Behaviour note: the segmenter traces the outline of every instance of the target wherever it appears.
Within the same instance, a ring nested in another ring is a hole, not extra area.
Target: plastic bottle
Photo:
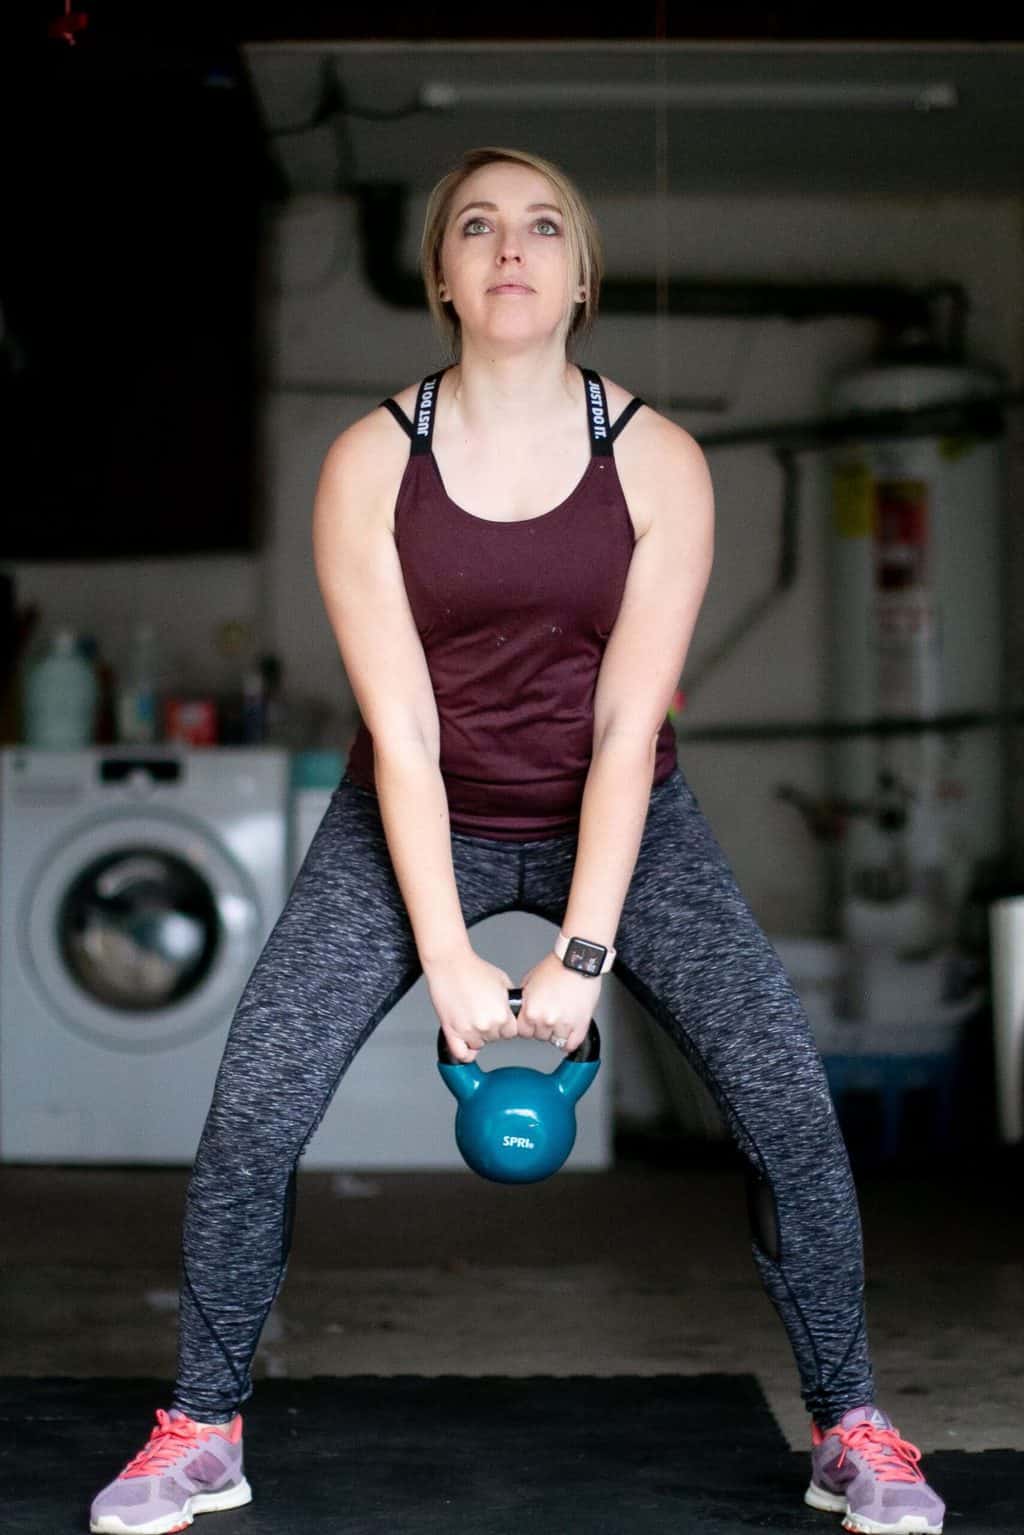
[[[265,718],[265,740],[269,745],[280,746],[288,745],[288,717],[282,691],[282,663],[276,655],[267,654],[260,657],[259,666],[263,681]]]
[[[24,702],[24,728],[27,745],[38,748],[61,750],[81,749],[93,742],[97,692],[97,685],[94,668],[79,652],[75,633],[69,627],[56,631],[50,650],[33,666],[27,678]]]
[[[258,667],[252,667],[244,673],[242,684],[242,707],[241,722],[243,743],[250,745],[260,745],[264,743],[266,732],[266,701],[263,675]]]
[[[93,729],[93,739],[96,744],[111,744],[116,740],[115,717],[115,685],[112,667],[100,652],[98,641],[94,635],[86,634],[78,639],[78,650],[92,667],[97,684],[97,699]]]
[[[119,687],[117,703],[117,728],[118,740],[123,743],[140,744],[155,742],[158,738],[157,656],[155,629],[151,623],[145,622],[136,625],[133,636],[132,650]]]

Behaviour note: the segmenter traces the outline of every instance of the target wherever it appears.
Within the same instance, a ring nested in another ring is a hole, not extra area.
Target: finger
[[[552,1031],[551,1043],[562,1052],[568,1054],[574,1049],[575,1045],[572,1032],[563,1025],[560,1029],[557,1025]]]
[[[474,1043],[472,1039],[467,1039],[453,1032],[445,1036],[451,1056],[460,1064],[465,1064],[471,1061],[482,1047],[482,1042]]]

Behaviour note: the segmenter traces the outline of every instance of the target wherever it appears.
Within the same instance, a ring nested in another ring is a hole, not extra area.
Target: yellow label
[[[835,465],[833,472],[833,511],[835,532],[841,538],[862,538],[872,536],[874,521],[874,492],[871,474],[864,464],[852,461]]]

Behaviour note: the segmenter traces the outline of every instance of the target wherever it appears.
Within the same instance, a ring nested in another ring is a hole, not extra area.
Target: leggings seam
[[[855,1346],[866,1329],[865,1318],[862,1316],[851,1340],[847,1347],[846,1351],[827,1380],[820,1382],[821,1391],[827,1391],[845,1364]]]
[[[758,1160],[757,1169],[771,1186],[764,1160],[755,1138],[734,1106],[730,1097],[718,1083],[716,1076],[709,1068],[702,1052],[694,1042],[691,1033],[680,1024],[682,1034],[686,1041],[687,1051],[699,1065],[706,1081],[714,1082],[716,1092],[747,1139]],[[614,968],[672,1038],[674,1020],[659,1000],[629,967],[617,958]]]
[[[207,1314],[189,1275],[187,1255],[182,1251],[182,1267],[184,1279],[194,1303],[210,1334],[223,1356],[237,1388],[239,1402],[243,1399],[243,1383],[242,1378],[233,1361],[230,1354],[212,1321]],[[266,1315],[266,1311],[260,1323],[261,1328]]]
[[[715,1084],[715,1091],[752,1149],[757,1159],[756,1169],[766,1181],[775,1200],[774,1187],[764,1158],[755,1138],[713,1072],[709,1068],[701,1051],[686,1028],[680,1024],[680,1030],[694,1061],[699,1063],[704,1080]],[[660,1000],[628,966],[616,959],[614,969],[672,1038],[674,1021]],[[781,1265],[777,1262],[774,1266],[783,1282],[805,1333],[815,1365],[818,1390],[824,1389],[822,1363],[813,1335]],[[780,1259],[782,1250],[781,1231],[779,1237]],[[768,1255],[763,1254],[765,1261],[772,1262]]]
[[[182,1262],[184,1279],[197,1310],[228,1366],[241,1400],[243,1388],[242,1378],[217,1329],[203,1307],[188,1270],[187,1258],[183,1249]],[[257,1341],[280,1291],[286,1265],[289,1245],[286,1238],[288,1218],[289,1195],[286,1191],[281,1214],[278,1272],[270,1299],[262,1309],[254,1331]],[[383,1018],[418,978],[418,973],[413,974],[411,982],[407,975],[388,995],[361,1032],[359,1045],[348,1063]],[[295,1177],[299,1161],[321,1122],[347,1069],[347,1064],[334,1080],[330,1089],[323,1099],[292,1166],[289,1181]]]

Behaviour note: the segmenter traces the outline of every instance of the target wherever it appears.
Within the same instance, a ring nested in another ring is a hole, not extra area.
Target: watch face
[[[578,938],[572,938],[567,947],[563,962],[567,967],[588,975],[599,975],[608,950],[600,945]]]

